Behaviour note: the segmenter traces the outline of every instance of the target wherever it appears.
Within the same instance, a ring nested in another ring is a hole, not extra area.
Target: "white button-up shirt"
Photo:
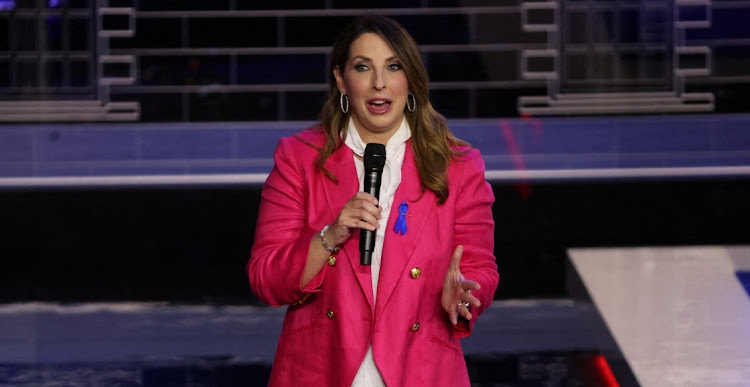
[[[398,130],[391,136],[386,145],[386,160],[381,179],[381,185],[379,197],[379,205],[382,209],[381,216],[376,234],[375,247],[372,256],[371,271],[373,294],[373,301],[377,300],[377,287],[382,256],[382,249],[390,211],[396,190],[401,182],[401,173],[407,142],[411,135],[410,128],[405,117]],[[358,387],[365,387],[386,386],[372,356],[372,346],[370,346],[364,359],[355,377],[352,385]],[[350,119],[345,143],[355,154],[363,158],[366,145],[362,140],[356,128],[352,119]],[[354,160],[360,185],[359,190],[364,191],[364,162],[355,156]]]

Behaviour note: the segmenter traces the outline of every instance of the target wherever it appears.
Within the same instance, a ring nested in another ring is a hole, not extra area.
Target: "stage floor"
[[[141,386],[266,386],[281,327],[285,308],[242,306],[171,305],[164,303],[84,303],[78,304],[19,303],[0,305],[0,385],[19,387],[46,385]],[[592,338],[585,328],[574,303],[569,300],[516,300],[512,301],[495,301],[482,317],[473,336],[462,341],[473,382],[478,386],[501,386],[534,385],[561,386],[581,385],[582,363],[598,353]]]
[[[498,300],[482,315],[473,335],[462,342],[474,386],[599,386],[591,367],[601,355],[608,361],[620,386],[744,386],[750,375],[750,348],[747,328],[750,324],[750,298],[737,277],[737,273],[750,271],[750,246],[695,246],[687,247],[571,249],[569,269],[576,278],[569,285],[582,287],[569,299]],[[0,305],[0,385],[19,386],[53,385],[186,386],[239,386],[266,385],[286,308],[254,306],[221,306],[118,302],[114,303],[15,303]]]

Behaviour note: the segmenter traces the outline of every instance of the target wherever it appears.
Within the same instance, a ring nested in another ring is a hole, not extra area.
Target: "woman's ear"
[[[333,74],[336,80],[336,82],[338,89],[341,94],[347,94],[346,87],[343,77],[340,71],[338,66],[336,66],[333,71]]]

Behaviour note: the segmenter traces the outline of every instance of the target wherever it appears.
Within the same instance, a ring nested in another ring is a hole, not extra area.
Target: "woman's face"
[[[397,131],[404,117],[404,111],[409,91],[408,82],[400,61],[395,55],[389,45],[379,35],[372,33],[364,33],[352,42],[344,69],[335,68],[334,73],[339,91],[348,96],[353,121],[360,135],[365,143],[374,142],[385,144],[392,134]]]

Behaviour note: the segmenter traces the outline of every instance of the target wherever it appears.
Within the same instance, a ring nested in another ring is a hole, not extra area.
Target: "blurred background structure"
[[[195,1],[78,0],[3,0],[0,4],[0,28],[6,36],[0,40],[0,86],[3,92],[3,121],[124,120],[153,122],[314,120],[325,90],[328,49],[337,32],[354,16],[371,10],[369,3],[354,1],[261,2],[241,0]],[[743,24],[749,10],[744,1],[676,0],[571,0],[553,1],[407,0],[386,2],[376,10],[403,23],[421,45],[430,75],[435,103],[450,118],[490,118],[517,115],[519,111],[536,115],[545,114],[694,112],[701,111],[736,112],[747,109],[741,97],[749,85],[748,33]]]
[[[481,149],[495,195],[496,251],[501,277],[495,303],[465,345],[471,377],[477,386],[743,385],[750,367],[745,328],[750,323],[749,277],[750,161],[750,0],[411,0],[372,2],[333,0],[290,1],[212,0],[0,0],[0,263],[0,385],[176,385],[209,386],[264,385],[284,311],[260,305],[251,293],[244,272],[253,236],[260,192],[277,141],[313,124],[327,91],[329,50],[335,35],[354,17],[368,11],[388,15],[403,24],[420,44],[431,82],[431,100],[459,136]],[[719,327],[729,333],[718,338],[709,334]],[[664,354],[643,342],[669,349]]]

